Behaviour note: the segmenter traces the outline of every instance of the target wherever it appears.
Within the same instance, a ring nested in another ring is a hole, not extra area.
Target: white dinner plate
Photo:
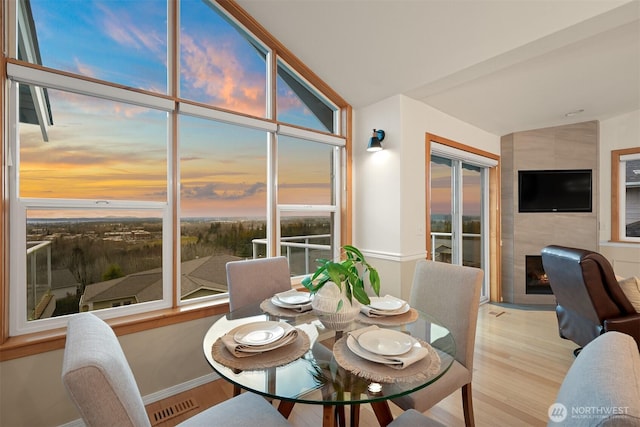
[[[382,356],[371,353],[361,347],[353,336],[349,335],[346,342],[348,348],[355,354],[367,360],[378,363],[387,364],[400,364],[403,362],[399,361],[390,360]]]
[[[287,292],[276,296],[277,299],[286,304],[295,305],[304,304],[310,302],[311,298],[310,293],[306,292],[301,292],[298,291],[294,292]]]
[[[271,301],[275,306],[287,309],[294,309],[306,307],[311,305],[311,301],[308,301],[304,303],[300,304],[290,304],[282,302],[282,301],[275,296],[271,297]]]
[[[404,333],[387,329],[374,329],[361,334],[357,339],[359,345],[366,350],[372,353],[385,356],[389,356],[400,355],[408,352],[416,341],[413,337]]]
[[[368,306],[374,309],[384,311],[391,311],[398,310],[407,303],[399,299],[394,298],[380,297],[370,297],[370,302]]]
[[[261,321],[246,324],[238,327],[234,335],[234,340],[240,344],[251,345],[265,345],[276,341],[284,336],[285,330],[277,321]]]

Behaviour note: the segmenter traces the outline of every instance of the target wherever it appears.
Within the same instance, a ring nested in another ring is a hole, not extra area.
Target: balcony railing
[[[45,301],[46,296],[50,294],[52,281],[51,254],[51,241],[32,241],[27,243],[27,311],[30,319],[36,319],[40,318],[42,309],[46,306]]]
[[[316,269],[315,260],[319,258],[330,258],[332,249],[331,244],[312,243],[312,241],[322,239],[326,240],[331,238],[331,234],[321,234],[317,235],[298,236],[282,237],[280,240],[281,254],[287,258],[293,276],[304,275],[308,275]],[[253,239],[253,258],[257,258],[267,251],[260,251],[261,246],[266,249],[267,243],[267,239]],[[301,249],[301,251],[296,251],[296,249]]]
[[[453,233],[449,232],[431,232],[431,259],[437,261],[451,263]],[[476,266],[481,266],[481,234],[473,233],[462,233],[463,243],[462,253],[463,259],[463,265]]]

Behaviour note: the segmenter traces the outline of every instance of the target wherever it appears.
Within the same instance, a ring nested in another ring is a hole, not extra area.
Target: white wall
[[[640,110],[636,110],[607,120],[600,121],[600,133],[599,168],[600,172],[599,181],[600,198],[599,209],[600,226],[599,235],[600,241],[605,242],[609,240],[611,236],[611,151],[614,150],[640,146]]]
[[[609,242],[611,234],[611,151],[615,150],[640,146],[640,109],[600,122],[600,139],[599,162],[600,174],[598,183],[600,192],[599,207],[600,228],[599,233],[599,251],[610,260],[616,273],[624,277],[635,276],[640,276],[640,245]]]
[[[500,153],[500,138],[417,101],[402,95],[396,95],[380,102],[355,111],[354,148],[354,243],[362,249],[381,271],[382,292],[408,298],[415,260],[424,258],[426,251],[425,220],[425,133],[431,133],[496,154]],[[366,144],[373,128],[385,130],[384,150],[374,153],[366,152]]]

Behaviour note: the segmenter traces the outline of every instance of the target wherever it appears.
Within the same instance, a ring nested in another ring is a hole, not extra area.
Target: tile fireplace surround
[[[501,167],[502,279],[503,301],[518,304],[535,304],[552,305],[556,303],[553,294],[532,294],[526,292],[526,256],[539,255],[543,247],[552,244],[582,248],[597,251],[598,247],[598,190],[598,121],[586,122],[556,127],[519,132],[503,136],[501,140]],[[559,170],[561,169],[592,169],[592,212],[578,213],[518,213],[518,170]]]

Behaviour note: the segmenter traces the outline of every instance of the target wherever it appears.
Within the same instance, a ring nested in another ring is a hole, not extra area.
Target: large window
[[[278,61],[277,74],[277,103],[278,119],[285,122],[312,129],[332,133],[336,131],[336,116],[337,108],[314,89],[309,83],[282,61]]]
[[[135,2],[21,0],[10,4],[18,18],[7,27],[13,29],[7,72],[10,81],[6,102],[11,132],[3,142],[9,158],[8,180],[10,235],[10,336],[64,326],[66,315],[81,311],[95,311],[107,318],[217,299],[226,295],[226,261],[280,255],[288,255],[293,276],[307,273],[315,258],[336,256],[340,245],[343,211],[341,194],[346,142],[337,132],[347,126],[338,122],[340,107],[314,88],[312,75],[302,75],[272,52],[269,40],[257,40],[250,30],[211,0]],[[179,46],[171,38],[172,34],[179,35]]]
[[[223,294],[227,293],[225,264],[229,261],[266,256],[266,245],[256,252],[252,243],[254,239],[266,239],[267,189],[267,159],[268,137],[266,132],[189,116],[180,116],[180,181],[181,273],[180,278],[182,299],[189,299],[202,296]]]
[[[114,1],[78,0],[20,0],[13,2],[18,4],[18,58],[35,64],[136,88],[167,93],[167,5],[165,1]]]
[[[612,151],[612,240],[617,241],[640,242],[640,147]]]
[[[180,94],[183,98],[238,112],[261,117],[267,117],[267,49],[249,34],[242,27],[223,15],[216,13],[211,3],[201,0],[181,0],[180,17]]]
[[[282,136],[279,140],[278,149],[278,211],[280,218],[280,251],[289,258],[291,273],[298,276],[315,272],[317,259],[331,259],[334,255],[333,250],[337,247],[333,230],[338,225],[336,212],[339,212],[336,183],[340,182],[339,173],[339,152],[336,147],[323,143]]]

